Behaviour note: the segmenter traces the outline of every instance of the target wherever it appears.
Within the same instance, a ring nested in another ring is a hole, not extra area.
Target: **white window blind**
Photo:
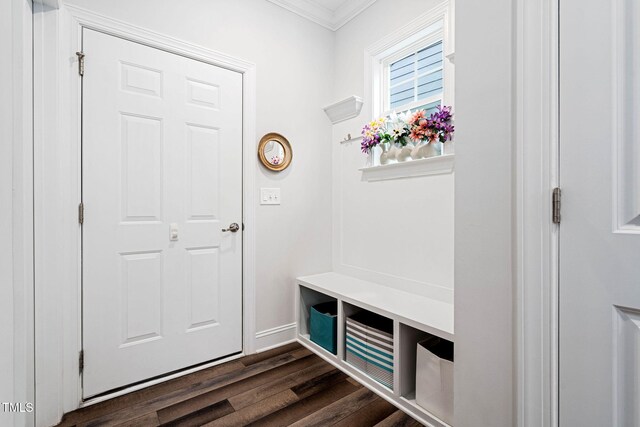
[[[429,100],[432,104],[437,98],[441,99],[443,95],[443,42],[441,40],[390,64],[389,69],[389,108],[393,110],[418,101]]]

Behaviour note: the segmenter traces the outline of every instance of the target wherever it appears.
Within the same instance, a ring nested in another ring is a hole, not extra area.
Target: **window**
[[[440,40],[432,44],[391,63],[385,64],[388,91],[385,110],[404,110],[414,107],[424,107],[424,104],[440,104],[442,100],[444,91],[443,60],[443,42]]]
[[[387,116],[392,112],[402,112],[408,110],[426,109],[429,114],[436,109],[440,104],[453,105],[453,19],[450,15],[448,2],[444,2],[368,48],[367,53],[370,59],[367,64],[367,77],[371,78],[373,117]]]
[[[454,7],[453,0],[446,0],[419,16],[409,18],[405,24],[368,47],[365,52],[365,86],[371,102],[371,119],[387,117],[394,113],[424,109],[428,116],[436,111],[438,106],[443,105],[454,106],[454,50],[455,42],[454,17],[450,10]],[[452,144],[442,148],[444,156],[438,156],[437,160],[396,162],[388,165],[380,165],[381,148],[376,147],[367,160],[367,166],[362,168],[364,180],[371,181],[448,173],[453,170],[454,158],[454,148]]]

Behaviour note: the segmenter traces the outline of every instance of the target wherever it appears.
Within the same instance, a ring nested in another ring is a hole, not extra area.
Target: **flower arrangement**
[[[381,143],[382,136],[384,132],[386,120],[385,118],[380,118],[374,120],[370,122],[364,126],[361,133],[363,137],[362,141],[361,146],[363,153],[368,153],[376,146]]]
[[[411,139],[417,142],[437,142],[435,141],[445,142],[452,139],[454,131],[454,127],[451,123],[452,118],[451,107],[445,106],[437,106],[437,111],[433,113],[427,118],[424,110],[417,111],[411,115],[408,123],[410,130],[410,135]]]
[[[398,144],[404,147],[410,142],[417,144],[423,143],[444,142],[452,140],[455,128],[451,123],[453,116],[450,106],[438,106],[437,111],[427,117],[425,110],[419,110],[412,113],[408,111],[400,114],[392,113],[389,118],[379,118],[367,124],[362,130],[362,136],[361,151],[366,154],[370,153],[375,146],[384,143]]]
[[[404,146],[409,142],[407,138],[410,136],[410,129],[408,125],[409,115],[409,111],[399,114],[393,112],[390,116],[387,122],[386,132],[383,136],[383,142],[397,143]]]

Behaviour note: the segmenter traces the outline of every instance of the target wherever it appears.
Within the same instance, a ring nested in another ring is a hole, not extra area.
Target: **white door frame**
[[[516,0],[516,71],[515,75],[516,87],[516,154],[514,159],[516,239],[514,246],[516,298],[515,311],[517,423],[519,427],[556,427],[558,423],[558,292],[559,254],[558,226],[551,221],[551,190],[559,185],[559,87],[559,29],[558,0],[545,0],[538,2]]]
[[[255,353],[255,174],[257,167],[255,152],[256,70],[252,63],[72,6],[63,6],[57,10],[44,4],[36,12],[34,18],[34,124],[35,276],[35,290],[36,398],[36,419],[38,425],[50,425],[58,422],[62,414],[83,405],[78,356],[81,349],[81,236],[76,214],[81,194],[80,154],[81,128],[80,116],[81,86],[75,52],[82,50],[82,28],[88,28],[241,73],[243,78],[243,221],[245,228],[243,235],[243,354]]]

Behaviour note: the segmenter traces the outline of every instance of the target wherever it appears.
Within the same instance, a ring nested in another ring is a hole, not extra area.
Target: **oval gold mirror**
[[[283,136],[277,133],[271,132],[262,137],[258,146],[258,155],[263,165],[270,170],[275,171],[281,171],[285,169],[290,165],[292,158],[292,152],[291,147],[287,139]]]

